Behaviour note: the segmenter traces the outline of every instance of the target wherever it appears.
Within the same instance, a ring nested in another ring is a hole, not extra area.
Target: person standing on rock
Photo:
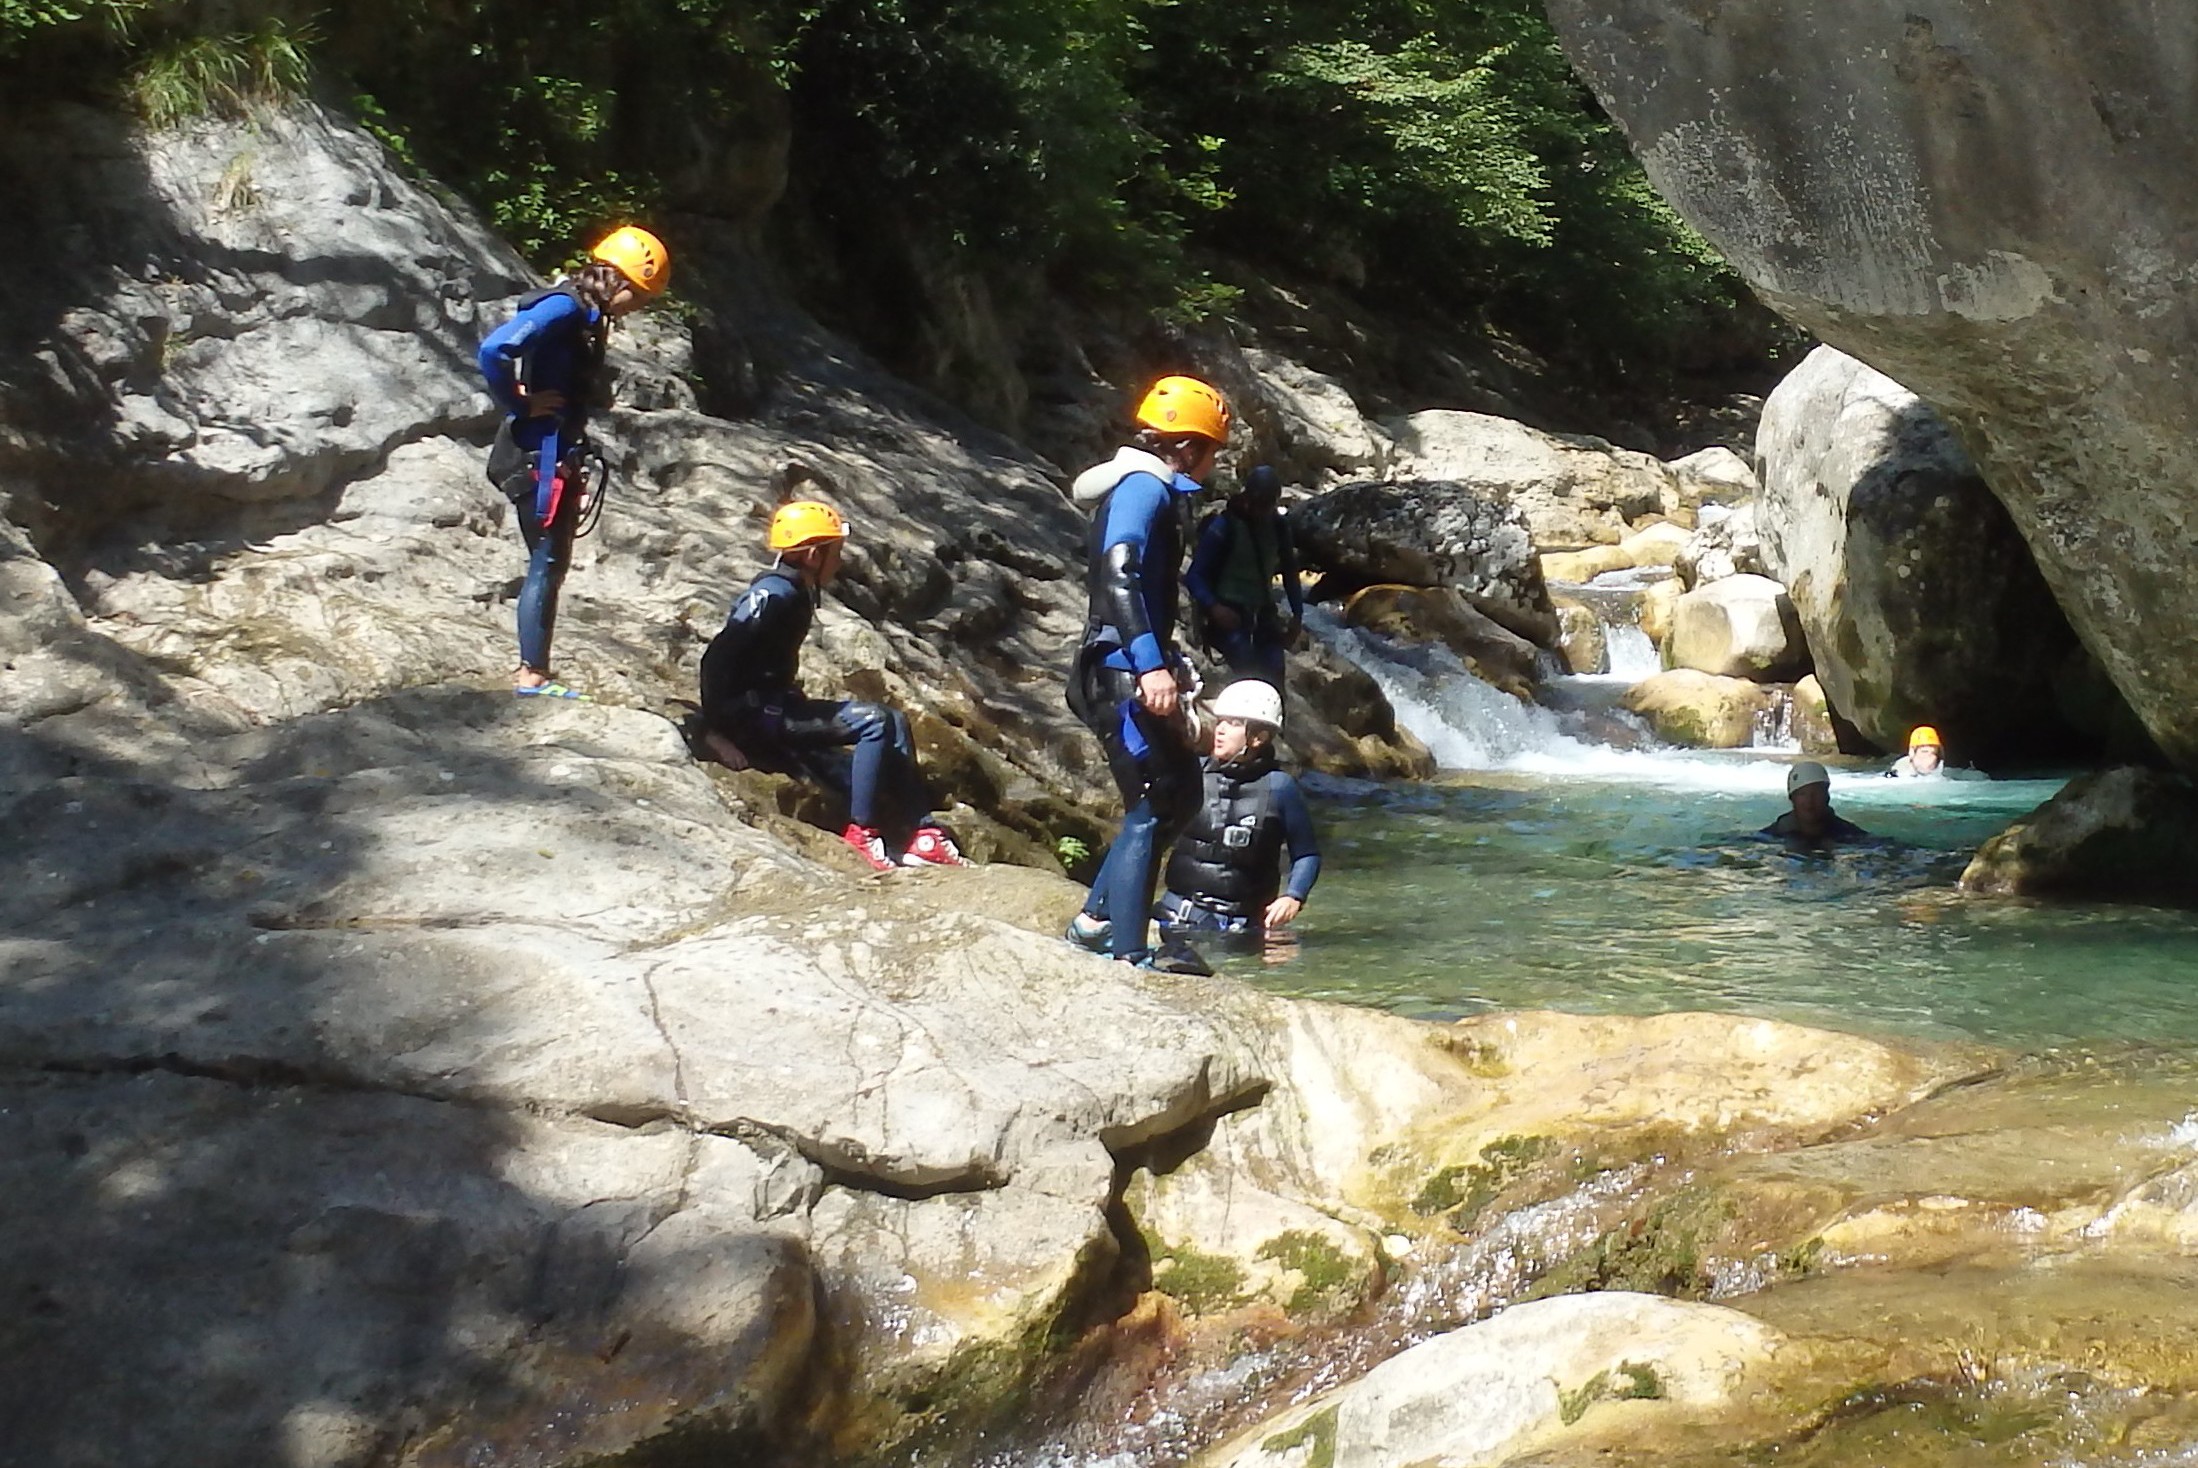
[[[1203,522],[1183,585],[1201,614],[1205,640],[1235,676],[1259,678],[1280,687],[1284,680],[1285,650],[1297,640],[1303,625],[1304,605],[1298,560],[1286,518],[1280,511],[1281,478],[1273,466],[1261,464],[1248,472],[1238,493]],[[1278,613],[1272,587],[1279,577],[1289,609],[1287,624]]]
[[[1257,948],[1268,932],[1287,926],[1298,916],[1319,875],[1321,860],[1308,805],[1295,779],[1277,763],[1275,744],[1283,723],[1282,697],[1275,685],[1246,678],[1228,685],[1213,702],[1213,752],[1203,763],[1202,801],[1169,857],[1158,915],[1162,928],[1192,938],[1209,935]],[[1286,886],[1279,870],[1286,849],[1290,864]]]
[[[523,297],[513,318],[484,339],[476,358],[489,391],[506,414],[488,458],[487,477],[510,498],[530,559],[517,608],[519,663],[514,675],[515,695],[584,699],[585,695],[552,677],[550,657],[558,600],[582,510],[580,482],[585,460],[587,419],[599,386],[610,323],[663,292],[668,276],[669,254],[657,236],[630,224],[615,230],[592,249],[590,263],[561,282]]]
[[[702,745],[711,757],[732,768],[760,767],[808,776],[847,795],[850,816],[841,838],[873,871],[892,871],[898,866],[961,866],[969,864],[932,817],[906,716],[879,703],[809,699],[798,689],[798,658],[823,592],[838,574],[848,526],[835,508],[814,500],[789,502],[774,513],[766,540],[775,560],[734,603],[723,628],[706,648],[701,664]]]
[[[1230,428],[1230,411],[1222,393],[1196,378],[1168,375],[1154,384],[1136,410],[1133,442],[1077,478],[1072,493],[1078,503],[1096,505],[1089,545],[1089,614],[1067,690],[1069,706],[1101,741],[1125,810],[1121,827],[1104,860],[1084,909],[1072,919],[1066,935],[1073,942],[1123,961],[1178,972],[1208,972],[1194,950],[1168,942],[1157,955],[1147,941],[1147,917],[1153,904],[1160,855],[1195,812],[1201,772],[1186,702],[1196,683],[1173,643],[1188,505],[1212,469]]]
[[[1789,769],[1786,786],[1791,809],[1758,834],[1814,847],[1867,838],[1868,833],[1837,815],[1830,804],[1830,775],[1823,764],[1813,761],[1799,761]]]

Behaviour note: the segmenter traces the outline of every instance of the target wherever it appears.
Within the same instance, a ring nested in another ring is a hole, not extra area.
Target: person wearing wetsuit
[[[1828,770],[1819,762],[1803,760],[1790,767],[1786,784],[1791,809],[1759,832],[1760,836],[1784,840],[1797,846],[1822,847],[1841,842],[1867,839],[1868,833],[1837,815],[1831,807]]]
[[[847,794],[850,818],[841,838],[872,870],[889,871],[898,866],[967,866],[951,838],[935,824],[917,764],[909,722],[901,712],[873,702],[808,699],[798,688],[799,655],[823,592],[837,575],[848,526],[836,510],[818,501],[795,501],[775,511],[767,539],[776,559],[734,603],[724,626],[705,651],[700,668],[703,744],[710,756],[734,769],[756,766],[806,776]]]
[[[1295,779],[1277,763],[1274,746],[1283,721],[1280,691],[1264,681],[1246,679],[1230,684],[1214,702],[1213,753],[1203,762],[1202,804],[1176,843],[1166,868],[1165,888],[1156,913],[1164,929],[1194,938],[1208,935],[1257,947],[1268,931],[1294,922],[1317,880],[1322,865],[1309,810]],[[1279,872],[1285,849],[1290,863],[1286,885]]]
[[[625,225],[593,247],[591,263],[566,280],[522,298],[516,315],[482,341],[476,360],[489,391],[506,414],[488,458],[487,477],[510,498],[530,561],[517,606],[519,661],[513,691],[520,696],[585,697],[551,676],[550,655],[559,596],[581,510],[580,479],[586,446],[587,418],[599,385],[610,323],[663,291],[668,277],[669,257],[656,235]]]
[[[1136,410],[1137,434],[1114,458],[1079,475],[1073,493],[1078,503],[1096,503],[1089,545],[1089,614],[1068,687],[1069,706],[1100,740],[1123,804],[1124,817],[1083,909],[1072,920],[1067,935],[1073,942],[1123,961],[1182,972],[1207,972],[1195,953],[1174,944],[1157,957],[1147,940],[1147,918],[1153,903],[1159,856],[1196,809],[1201,775],[1183,702],[1192,676],[1173,645],[1187,504],[1211,469],[1229,430],[1229,409],[1221,393],[1199,379],[1170,375],[1155,383]]]
[[[1299,564],[1287,521],[1280,511],[1281,479],[1272,465],[1258,465],[1247,474],[1240,491],[1203,522],[1183,585],[1201,614],[1206,643],[1238,677],[1254,677],[1281,687],[1284,677],[1286,648],[1296,641],[1303,624],[1304,607]],[[1286,625],[1278,614],[1272,587],[1279,576],[1290,611]]]

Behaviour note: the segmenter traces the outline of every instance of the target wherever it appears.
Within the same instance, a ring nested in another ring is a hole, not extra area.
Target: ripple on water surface
[[[1681,783],[1614,782],[1521,775],[1476,776],[1437,787],[1320,786],[1316,807],[1327,867],[1302,920],[1300,955],[1273,968],[1237,959],[1231,968],[1273,989],[1443,1020],[1492,1008],[1543,1007],[1618,1014],[1713,1008],[1875,1033],[1974,1038],[2027,1047],[2095,1041],[2198,1045],[2198,915],[2132,905],[2046,904],[1961,899],[1953,887],[1976,845],[2058,789],[2058,781],[1923,782],[1836,775],[1835,804],[1879,840],[1825,854],[1800,854],[1751,834],[1784,809],[1782,763],[1759,761],[1690,762]]]

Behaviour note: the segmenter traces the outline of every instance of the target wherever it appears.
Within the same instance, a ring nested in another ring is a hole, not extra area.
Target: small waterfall
[[[1658,649],[1637,622],[1611,622],[1606,620],[1603,624],[1609,667],[1606,676],[1630,685],[1654,675],[1662,669]]]
[[[1783,765],[1750,758],[1749,752],[1677,750],[1656,743],[1638,718],[1614,707],[1615,698],[1631,680],[1610,675],[1556,678],[1546,685],[1553,702],[1570,706],[1563,710],[1521,701],[1477,679],[1447,647],[1399,644],[1345,625],[1331,609],[1308,607],[1307,626],[1322,642],[1372,677],[1393,706],[1400,723],[1429,747],[1442,769],[1458,771],[1504,771],[1726,789],[1773,789],[1783,780]]]
[[[1754,718],[1750,748],[1783,753],[1798,753],[1802,749],[1794,728],[1794,703],[1790,694],[1782,689],[1777,691],[1776,701],[1771,708],[1760,712]]]
[[[1551,593],[1590,608],[1600,623],[1606,651],[1606,670],[1600,674],[1583,675],[1626,685],[1638,682],[1661,671],[1659,651],[1640,626],[1642,596],[1646,586],[1671,577],[1669,568],[1651,567],[1608,572],[1589,583],[1554,583]]]

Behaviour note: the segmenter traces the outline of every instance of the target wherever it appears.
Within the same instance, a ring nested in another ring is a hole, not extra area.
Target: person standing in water
[[[1829,772],[1820,762],[1799,761],[1790,767],[1785,784],[1791,808],[1758,834],[1808,846],[1821,846],[1867,838],[1867,832],[1838,816],[1831,806]]]
[[[1170,854],[1158,915],[1165,931],[1171,928],[1192,939],[1208,935],[1255,946],[1268,932],[1294,922],[1316,883],[1322,865],[1309,809],[1296,780],[1278,764],[1274,745],[1284,721],[1281,693],[1268,682],[1247,678],[1227,686],[1213,703],[1213,752],[1203,763],[1202,802]],[[1284,851],[1290,862],[1286,886],[1280,873]]]
[[[661,239],[629,224],[614,231],[592,248],[590,264],[556,284],[521,298],[516,315],[482,341],[476,360],[489,391],[506,415],[489,454],[487,476],[510,499],[530,560],[517,607],[519,662],[513,676],[516,695],[578,699],[586,696],[552,676],[550,658],[558,601],[582,510],[580,480],[586,458],[588,416],[600,382],[610,323],[662,293],[668,280],[669,257]]]
[[[1203,522],[1183,585],[1201,614],[1206,643],[1236,676],[1257,678],[1280,687],[1285,677],[1285,650],[1297,640],[1303,626],[1304,606],[1299,564],[1286,517],[1280,512],[1281,478],[1273,466],[1261,464],[1248,472],[1239,491]],[[1279,577],[1290,612],[1285,623],[1275,604],[1274,583]]]
[[[1169,375],[1156,382],[1137,407],[1134,439],[1110,460],[1079,475],[1072,494],[1079,503],[1097,503],[1089,543],[1089,614],[1067,692],[1069,706],[1100,740],[1122,801],[1124,816],[1083,909],[1072,919],[1066,935],[1072,942],[1123,961],[1173,972],[1208,972],[1194,951],[1169,942],[1156,954],[1146,936],[1161,854],[1195,811],[1202,778],[1184,698],[1195,683],[1174,645],[1187,506],[1211,472],[1230,429],[1230,411],[1223,395],[1203,380]]]

